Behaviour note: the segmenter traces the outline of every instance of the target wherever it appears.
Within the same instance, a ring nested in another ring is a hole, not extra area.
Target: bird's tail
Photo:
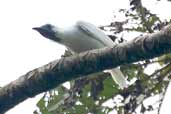
[[[128,85],[125,78],[123,74],[120,70],[119,68],[113,68],[115,69],[105,70],[105,72],[109,72],[111,75],[113,79],[116,83],[117,84],[119,85],[120,89],[123,89],[128,87]]]

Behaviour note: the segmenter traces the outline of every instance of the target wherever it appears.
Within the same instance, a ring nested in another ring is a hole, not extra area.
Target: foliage
[[[118,89],[118,86],[114,82],[109,74],[105,73],[102,73],[91,76],[78,79],[70,81],[70,88],[68,88],[63,85],[60,86],[55,89],[45,93],[44,97],[37,103],[39,110],[34,112],[36,114],[42,113],[43,114],[91,114],[107,114],[111,111],[115,110],[119,114],[123,113],[127,114],[131,114],[134,112],[138,112],[144,113],[148,111],[152,111],[157,110],[158,114],[160,112],[160,108],[168,85],[170,79],[171,63],[171,54],[161,56],[161,57],[132,64],[129,64],[121,66],[121,69],[127,78],[130,83],[129,87],[123,90]],[[117,21],[113,22],[109,25],[101,26],[100,29],[112,32],[114,34],[110,36],[114,41],[118,40],[120,44],[120,42],[125,42],[128,40],[125,38],[116,36],[119,34],[124,34],[124,32],[129,32],[131,35],[131,32],[147,33],[151,33],[162,29],[166,25],[171,22],[171,20],[162,22],[157,15],[152,13],[142,5],[141,0],[130,0],[131,9],[121,9],[117,12],[123,13],[126,18],[124,21]],[[156,69],[153,73],[149,75],[144,72],[149,66],[155,64],[160,65],[160,68]],[[145,101],[157,95],[161,97],[153,104],[145,104]],[[112,103],[109,105],[105,105],[105,102],[109,101],[112,100]],[[69,56],[71,54],[67,51],[65,56]],[[157,103],[157,107],[153,106]]]

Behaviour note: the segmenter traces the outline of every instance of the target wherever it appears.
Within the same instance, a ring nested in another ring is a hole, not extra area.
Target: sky
[[[57,44],[46,39],[36,32],[31,28],[42,25],[46,23],[50,23],[62,27],[66,27],[71,25],[75,23],[76,21],[81,20],[87,21],[95,25],[105,25],[114,20],[113,15],[116,10],[122,8],[129,8],[129,0],[67,0],[7,0],[0,0],[0,38],[0,54],[1,52],[0,61],[0,72],[1,76],[0,81],[0,86],[3,86],[23,75],[29,71],[36,68],[48,63],[53,60],[58,59],[64,53],[65,47],[61,45]],[[36,104],[39,99],[42,95],[42,94],[35,98],[26,100],[7,112],[6,114],[32,114],[33,110],[35,110]],[[164,2],[161,4],[156,4],[155,0],[143,0],[145,5],[151,9],[155,13],[164,18],[169,18],[167,13],[164,13],[169,9],[171,4]]]

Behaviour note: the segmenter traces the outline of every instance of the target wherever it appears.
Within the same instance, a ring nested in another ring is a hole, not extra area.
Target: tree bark
[[[54,88],[66,81],[90,74],[102,71],[103,70],[108,69],[129,63],[131,63],[152,58],[171,52],[171,24],[162,30],[156,33],[146,35],[137,37],[133,40],[129,42],[125,43],[118,44],[111,48],[105,48],[86,52],[76,55],[68,57],[64,57],[59,60],[52,61],[48,64],[41,67],[33,70],[22,76],[0,89],[0,113],[2,114],[19,103],[27,99],[28,98],[33,97],[38,94]]]

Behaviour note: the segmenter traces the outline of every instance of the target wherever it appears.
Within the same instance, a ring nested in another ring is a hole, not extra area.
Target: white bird
[[[95,49],[97,49],[105,47],[113,47],[115,44],[107,35],[98,28],[95,26],[87,22],[82,21],[78,21],[76,24],[70,27],[66,28],[59,28],[50,24],[47,24],[40,27],[36,27],[32,29],[36,30],[42,35],[48,39],[52,40],[61,44],[62,44],[72,52],[72,54],[79,53],[90,50]],[[110,73],[114,81],[119,85],[120,89],[123,89],[128,87],[128,85],[126,82],[126,80],[123,74],[120,70],[119,68],[112,68],[114,69],[106,70],[106,71]]]

